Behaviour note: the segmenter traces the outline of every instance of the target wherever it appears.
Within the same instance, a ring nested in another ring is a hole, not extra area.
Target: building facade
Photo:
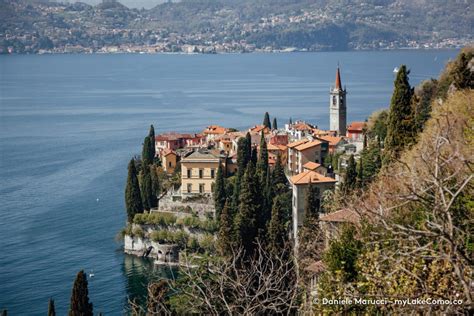
[[[303,224],[305,218],[306,196],[310,184],[316,186],[318,193],[317,200],[320,202],[325,190],[334,190],[335,186],[336,180],[332,178],[324,176],[317,172],[311,170],[307,170],[290,178],[290,182],[293,190],[292,203],[292,232],[296,247],[299,243],[297,238],[299,229]]]
[[[330,91],[330,130],[336,131],[339,136],[346,136],[347,115],[346,94],[346,89],[342,87],[340,72],[339,66],[336,73],[335,85]]]
[[[213,187],[219,166],[222,164],[224,158],[218,154],[205,150],[198,150],[200,151],[195,151],[181,160],[181,195],[183,198],[191,196],[202,195],[211,195],[213,191]]]

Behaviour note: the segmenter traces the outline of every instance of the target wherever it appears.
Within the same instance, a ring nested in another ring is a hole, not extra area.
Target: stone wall
[[[157,263],[178,264],[179,262],[179,249],[178,245],[172,244],[160,244],[156,242],[150,240],[146,238],[134,237],[130,237],[129,235],[125,235],[124,240],[124,249],[125,253],[126,253],[138,256],[142,256],[150,246],[153,247],[152,251],[150,252],[149,257],[156,259]]]

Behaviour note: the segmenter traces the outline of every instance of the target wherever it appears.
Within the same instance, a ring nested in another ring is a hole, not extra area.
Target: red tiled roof
[[[330,136],[319,136],[319,138],[328,142],[329,142],[329,145],[334,146],[338,144],[342,139],[342,137]]]
[[[310,140],[304,139],[302,140],[296,141],[288,144],[287,147],[289,148],[293,148],[300,145],[305,143],[309,141]]]
[[[360,220],[360,215],[354,211],[347,209],[342,209],[337,211],[320,216],[320,220],[326,222],[343,222],[358,223]]]
[[[313,183],[335,183],[336,181],[335,179],[322,175],[315,171],[309,170],[303,172],[293,176],[290,179],[291,183],[297,185],[303,185]]]
[[[206,128],[203,132],[203,134],[223,134],[227,132],[227,129],[223,127],[216,125],[212,125],[207,127]]]
[[[305,163],[303,166],[303,168],[308,170],[317,171],[315,170],[321,166],[321,164],[314,162],[310,162],[312,161]]]
[[[312,140],[314,141],[309,141],[303,144],[299,145],[295,147],[296,150],[301,151],[317,146],[321,145],[322,143],[321,141],[317,140]]]
[[[349,131],[353,131],[362,132],[364,127],[365,127],[366,123],[364,122],[353,122],[348,126],[347,130]]]

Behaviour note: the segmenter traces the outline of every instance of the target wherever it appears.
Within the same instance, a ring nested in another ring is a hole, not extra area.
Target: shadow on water
[[[177,277],[178,268],[160,265],[155,265],[153,259],[149,258],[143,258],[125,254],[122,269],[126,279],[126,288],[127,296],[125,299],[125,309],[129,311],[129,301],[135,300],[141,307],[146,307],[147,293],[147,287],[149,283],[158,281],[162,279],[173,279]]]

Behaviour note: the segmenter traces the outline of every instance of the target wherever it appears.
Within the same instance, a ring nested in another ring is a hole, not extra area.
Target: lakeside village
[[[140,176],[135,176],[140,184],[143,211],[128,217],[131,224],[123,231],[125,253],[154,258],[157,264],[181,265],[180,253],[184,251],[194,253],[216,251],[216,235],[225,200],[216,190],[218,184],[230,197],[234,192],[223,184],[223,179],[235,176],[243,177],[243,171],[239,175],[239,149],[247,146],[250,156],[249,161],[254,160],[254,165],[260,164],[259,158],[264,157],[268,170],[262,179],[284,177],[281,181],[291,192],[291,213],[287,223],[291,241],[298,244],[298,232],[304,221],[307,197],[310,188],[318,209],[328,191],[333,191],[343,180],[340,172],[356,159],[365,145],[366,122],[353,122],[347,125],[346,88],[342,85],[340,71],[338,67],[334,86],[330,89],[330,130],[322,130],[308,122],[290,119],[283,127],[279,127],[275,117],[271,123],[269,114],[265,113],[263,124],[242,131],[215,125],[208,126],[199,134],[166,133],[155,136],[153,126],[145,139],[142,160],[154,161],[157,166],[151,175],[146,172]],[[340,223],[357,221],[358,215],[345,209],[321,215],[320,220],[328,237],[333,236]],[[307,268],[311,271],[320,272],[323,267],[322,261],[316,261]],[[135,158],[129,166],[133,174],[138,174],[136,164],[141,162]],[[144,197],[144,190],[151,192],[151,198]],[[126,196],[134,193],[127,188]]]

